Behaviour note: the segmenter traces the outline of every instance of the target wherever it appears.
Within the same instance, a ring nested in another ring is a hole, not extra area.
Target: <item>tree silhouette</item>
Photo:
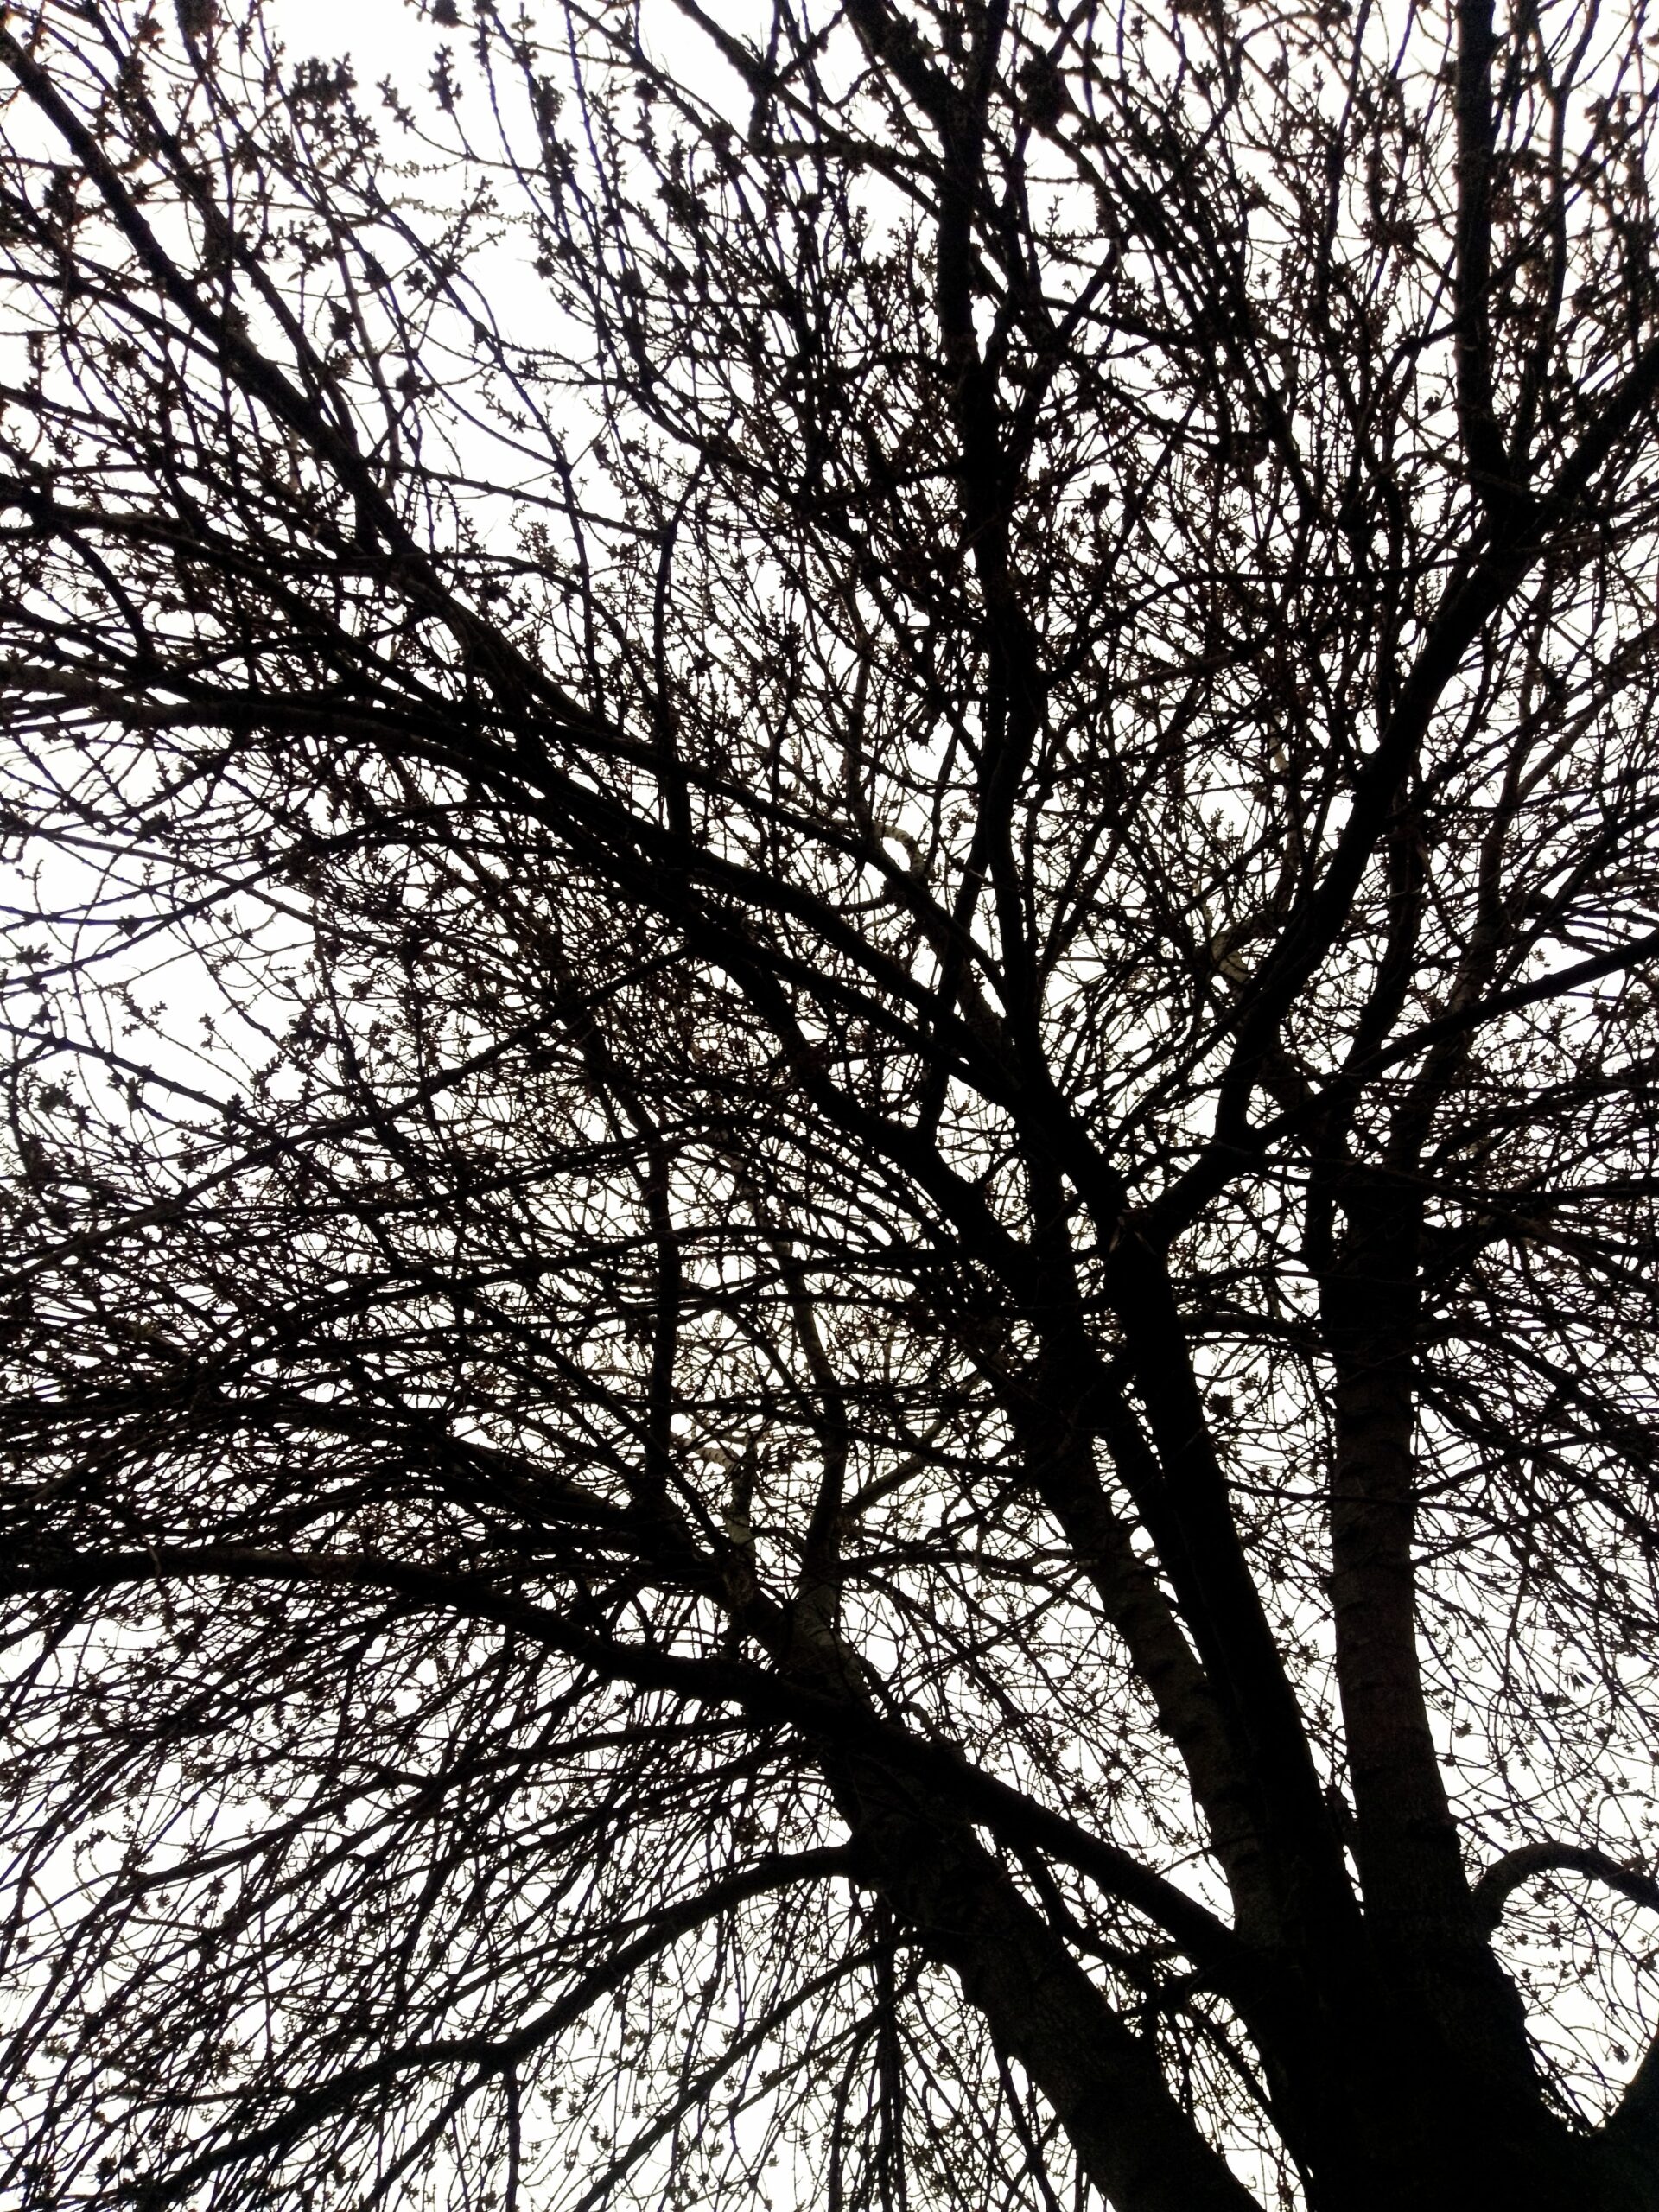
[[[22,2207],[762,2206],[1317,2212],[1652,2212],[1659,2204],[1652,1723],[1659,1639],[1653,1369],[1659,868],[1655,35],[1641,6],[1182,1],[1174,13],[899,0],[423,10],[399,54],[419,89],[284,50],[259,8],[63,0],[6,13],[0,370],[9,899],[5,1363],[7,2202]]]

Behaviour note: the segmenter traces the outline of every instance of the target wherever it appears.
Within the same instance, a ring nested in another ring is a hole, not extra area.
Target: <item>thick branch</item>
[[[1484,504],[1491,505],[1508,487],[1509,465],[1494,407],[1491,319],[1492,169],[1495,142],[1491,77],[1495,48],[1492,0],[1459,0],[1457,67],[1458,203],[1456,231],[1457,369],[1459,422],[1472,485]]]
[[[855,1833],[905,1923],[919,1934],[924,1949],[955,1972],[967,1996],[984,2013],[1002,2048],[1019,2060],[1065,2126],[1084,2171],[1118,2212],[1255,2212],[1255,2202],[1185,2114],[1166,2085],[1154,2049],[1121,2019],[1064,1945],[969,1834],[929,1820],[924,1808],[889,1802],[867,1805]]]
[[[1340,1254],[1322,1287],[1321,1312],[1336,1370],[1334,1453],[1331,1496],[1332,1592],[1338,1680],[1357,1821],[1356,1846],[1368,1905],[1392,1923],[1426,1916],[1435,1929],[1467,1914],[1458,1841],[1435,1754],[1419,1669],[1414,1560],[1415,1357],[1420,1300],[1417,1260],[1419,1201],[1394,1187],[1376,1186],[1357,1174],[1342,1198],[1349,1223]]]
[[[1054,1513],[1153,1702],[1163,1731],[1181,1755],[1194,1796],[1210,1826],[1212,1846],[1229,1883],[1241,1934],[1265,1933],[1276,1916],[1268,1868],[1264,1864],[1259,1819],[1246,1778],[1233,1754],[1217,1700],[1162,1588],[1148,1567],[1135,1553],[1128,1530],[1107,1498],[1087,1447],[1065,1438],[1033,1454],[1033,1477],[1047,1507]]]
[[[753,1667],[624,1644],[564,1618],[550,1609],[500,1592],[480,1578],[446,1573],[366,1554],[347,1556],[205,1546],[163,1547],[136,1554],[16,1554],[0,1574],[0,1591],[86,1593],[149,1582],[212,1579],[394,1591],[415,1605],[493,1624],[573,1658],[604,1679],[667,1691],[701,1701],[735,1705],[761,1719],[796,1726],[810,1738],[855,1749],[951,1801],[969,1817],[1009,1843],[1048,1854],[1073,1867],[1161,1926],[1234,2001],[1247,2004],[1261,1992],[1261,1970],[1215,1916],[1136,1859],[973,1766],[952,1746],[913,1737],[855,1707]]]
[[[1472,1894],[1477,1910],[1489,1929],[1497,1926],[1509,1897],[1516,1888],[1538,1876],[1555,1872],[1576,1872],[1599,1881],[1638,1905],[1659,1911],[1659,1880],[1597,1848],[1540,1840],[1517,1847],[1495,1862],[1475,1883]]]

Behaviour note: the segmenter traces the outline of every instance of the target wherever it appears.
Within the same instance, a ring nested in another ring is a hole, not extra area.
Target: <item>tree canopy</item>
[[[0,21],[0,569],[9,959],[3,982],[4,2101],[0,2192],[19,2208],[828,2208],[828,2212],[1653,2212],[1659,2204],[1656,1790],[1655,1086],[1659,1072],[1659,286],[1652,194],[1658,40],[1639,2],[1180,0],[1173,11],[1003,0],[421,5],[373,65],[283,42],[282,6],[53,0]]]

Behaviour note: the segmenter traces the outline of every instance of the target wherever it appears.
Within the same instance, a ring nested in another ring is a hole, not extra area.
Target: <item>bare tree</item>
[[[60,0],[6,13],[0,441],[10,909],[5,1356],[7,2203],[582,2211],[613,2202],[1211,2212],[1659,2207],[1654,1231],[1659,865],[1655,35],[1643,6],[1187,0],[1174,15],[945,0],[551,7],[537,20],[432,0],[400,53],[416,89],[283,49],[257,7]]]

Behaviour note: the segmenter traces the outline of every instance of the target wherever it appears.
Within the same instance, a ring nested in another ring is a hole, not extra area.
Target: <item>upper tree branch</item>
[[[1459,0],[1456,99],[1458,203],[1456,221],[1457,377],[1459,423],[1472,486],[1484,507],[1494,507],[1510,489],[1510,465],[1495,412],[1491,314],[1491,202],[1495,124],[1491,79],[1494,56],[1493,0]]]
[[[1659,391],[1659,338],[1641,349],[1630,372],[1581,438],[1547,493],[1512,505],[1486,546],[1467,555],[1432,622],[1374,747],[1356,778],[1350,814],[1323,875],[1293,910],[1273,950],[1238,1004],[1234,1049],[1219,1086],[1212,1135],[1196,1160],[1141,1216],[1144,1232],[1162,1245],[1176,1236],[1255,1154],[1249,1101],[1293,1004],[1338,940],[1397,796],[1446,690],[1489,620],[1508,601],[1578,513],[1583,496]]]
[[[1548,1840],[1538,1840],[1519,1847],[1497,1859],[1475,1883],[1472,1893],[1477,1910],[1488,1927],[1497,1926],[1508,1898],[1516,1888],[1540,1875],[1558,1872],[1575,1872],[1598,1880],[1637,1904],[1659,1911],[1659,1880],[1597,1848]]]

